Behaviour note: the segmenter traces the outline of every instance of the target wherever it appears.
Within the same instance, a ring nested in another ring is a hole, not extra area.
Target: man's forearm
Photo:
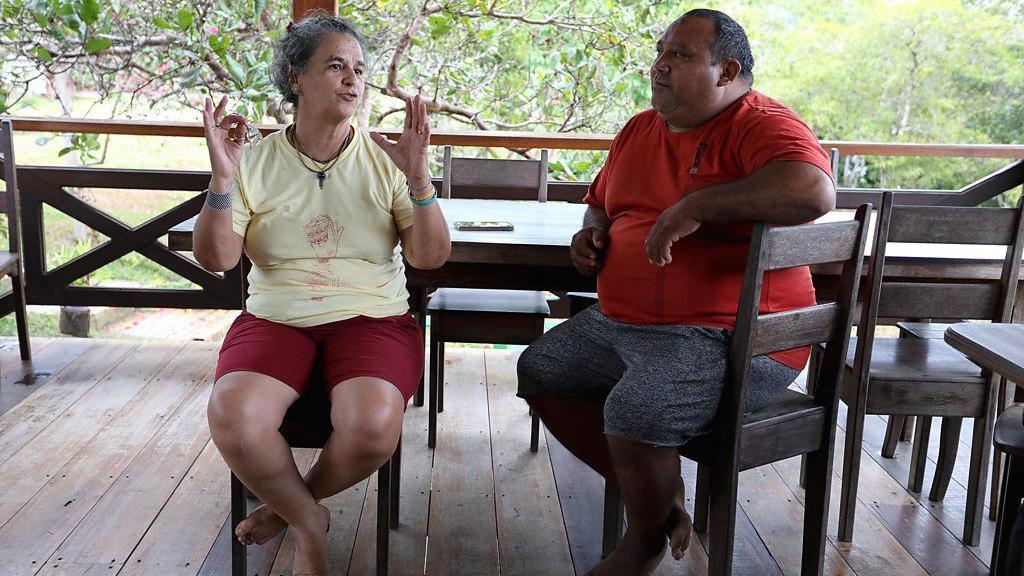
[[[835,188],[830,178],[820,169],[810,163],[795,161],[780,161],[769,164],[760,170],[740,180],[695,191],[682,200],[695,220],[706,223],[723,223],[747,221],[757,221],[783,225],[796,225],[811,221],[832,210],[835,204]]]
[[[584,215],[582,228],[598,228],[607,231],[610,225],[610,220],[609,218],[603,209],[593,206],[588,206],[588,208]]]

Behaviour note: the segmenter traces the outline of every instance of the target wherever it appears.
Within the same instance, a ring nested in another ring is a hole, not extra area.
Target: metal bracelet
[[[408,192],[411,197],[415,197],[424,196],[427,190],[433,187],[432,181],[428,179],[425,185],[418,189],[414,190],[407,179],[406,184]]]
[[[232,208],[232,192],[230,191],[226,193],[216,193],[207,188],[206,204],[216,210],[226,210]]]

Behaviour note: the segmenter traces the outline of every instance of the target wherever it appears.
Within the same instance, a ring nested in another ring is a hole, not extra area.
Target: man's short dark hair
[[[720,11],[709,9],[695,9],[687,12],[676,21],[678,22],[690,17],[698,17],[712,21],[715,26],[715,34],[710,46],[710,52],[715,61],[720,63],[728,59],[735,59],[741,64],[741,76],[752,85],[754,78],[753,72],[754,60],[746,33],[742,26],[728,15]]]

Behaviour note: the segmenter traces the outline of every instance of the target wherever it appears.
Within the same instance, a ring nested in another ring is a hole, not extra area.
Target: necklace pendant
[[[324,182],[326,178],[326,173],[324,172],[317,172],[317,177],[319,184],[319,188],[322,190],[324,186]]]

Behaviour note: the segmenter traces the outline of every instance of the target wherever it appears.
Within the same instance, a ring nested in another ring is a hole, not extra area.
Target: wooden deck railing
[[[476,147],[495,147],[529,149],[541,148],[583,150],[608,150],[614,134],[582,134],[519,132],[432,130],[431,144]],[[203,125],[197,122],[155,122],[151,121],[12,117],[13,127],[17,131],[195,137],[203,137]],[[997,158],[1024,159],[1024,145],[933,144],[863,142],[821,140],[824,149],[835,148],[843,155]],[[259,125],[259,129],[265,134],[281,129],[284,125]],[[396,129],[380,129],[380,133],[397,136],[401,131]]]
[[[45,304],[196,308],[239,308],[243,272],[238,268],[223,275],[212,274],[159,242],[169,228],[198,214],[204,200],[200,193],[208,184],[209,172],[199,171],[18,166],[22,213],[22,229],[28,301],[33,304]],[[131,227],[69,194],[66,187],[190,191],[198,194],[139,226]],[[482,147],[600,150],[609,148],[613,135],[547,134],[512,132],[458,132],[434,130],[431,144]],[[196,289],[108,288],[73,286],[75,281],[131,252],[139,253],[200,287]],[[185,137],[203,137],[200,123],[151,122],[72,119],[13,118],[15,131],[118,134]],[[840,154],[1024,159],[1024,145],[957,145],[821,141],[826,149],[836,148]],[[47,270],[43,209],[47,203],[108,237],[110,241],[51,270]],[[1019,160],[959,190],[899,190],[899,203],[974,206],[1024,183],[1024,160]],[[587,189],[587,182],[550,182],[549,200],[579,202]],[[838,207],[853,207],[868,200],[878,205],[883,189],[839,189]],[[509,189],[475,188],[462,190],[462,197],[528,199]],[[282,126],[261,126],[264,132],[278,130]],[[384,134],[397,135],[397,131],[381,130]]]

